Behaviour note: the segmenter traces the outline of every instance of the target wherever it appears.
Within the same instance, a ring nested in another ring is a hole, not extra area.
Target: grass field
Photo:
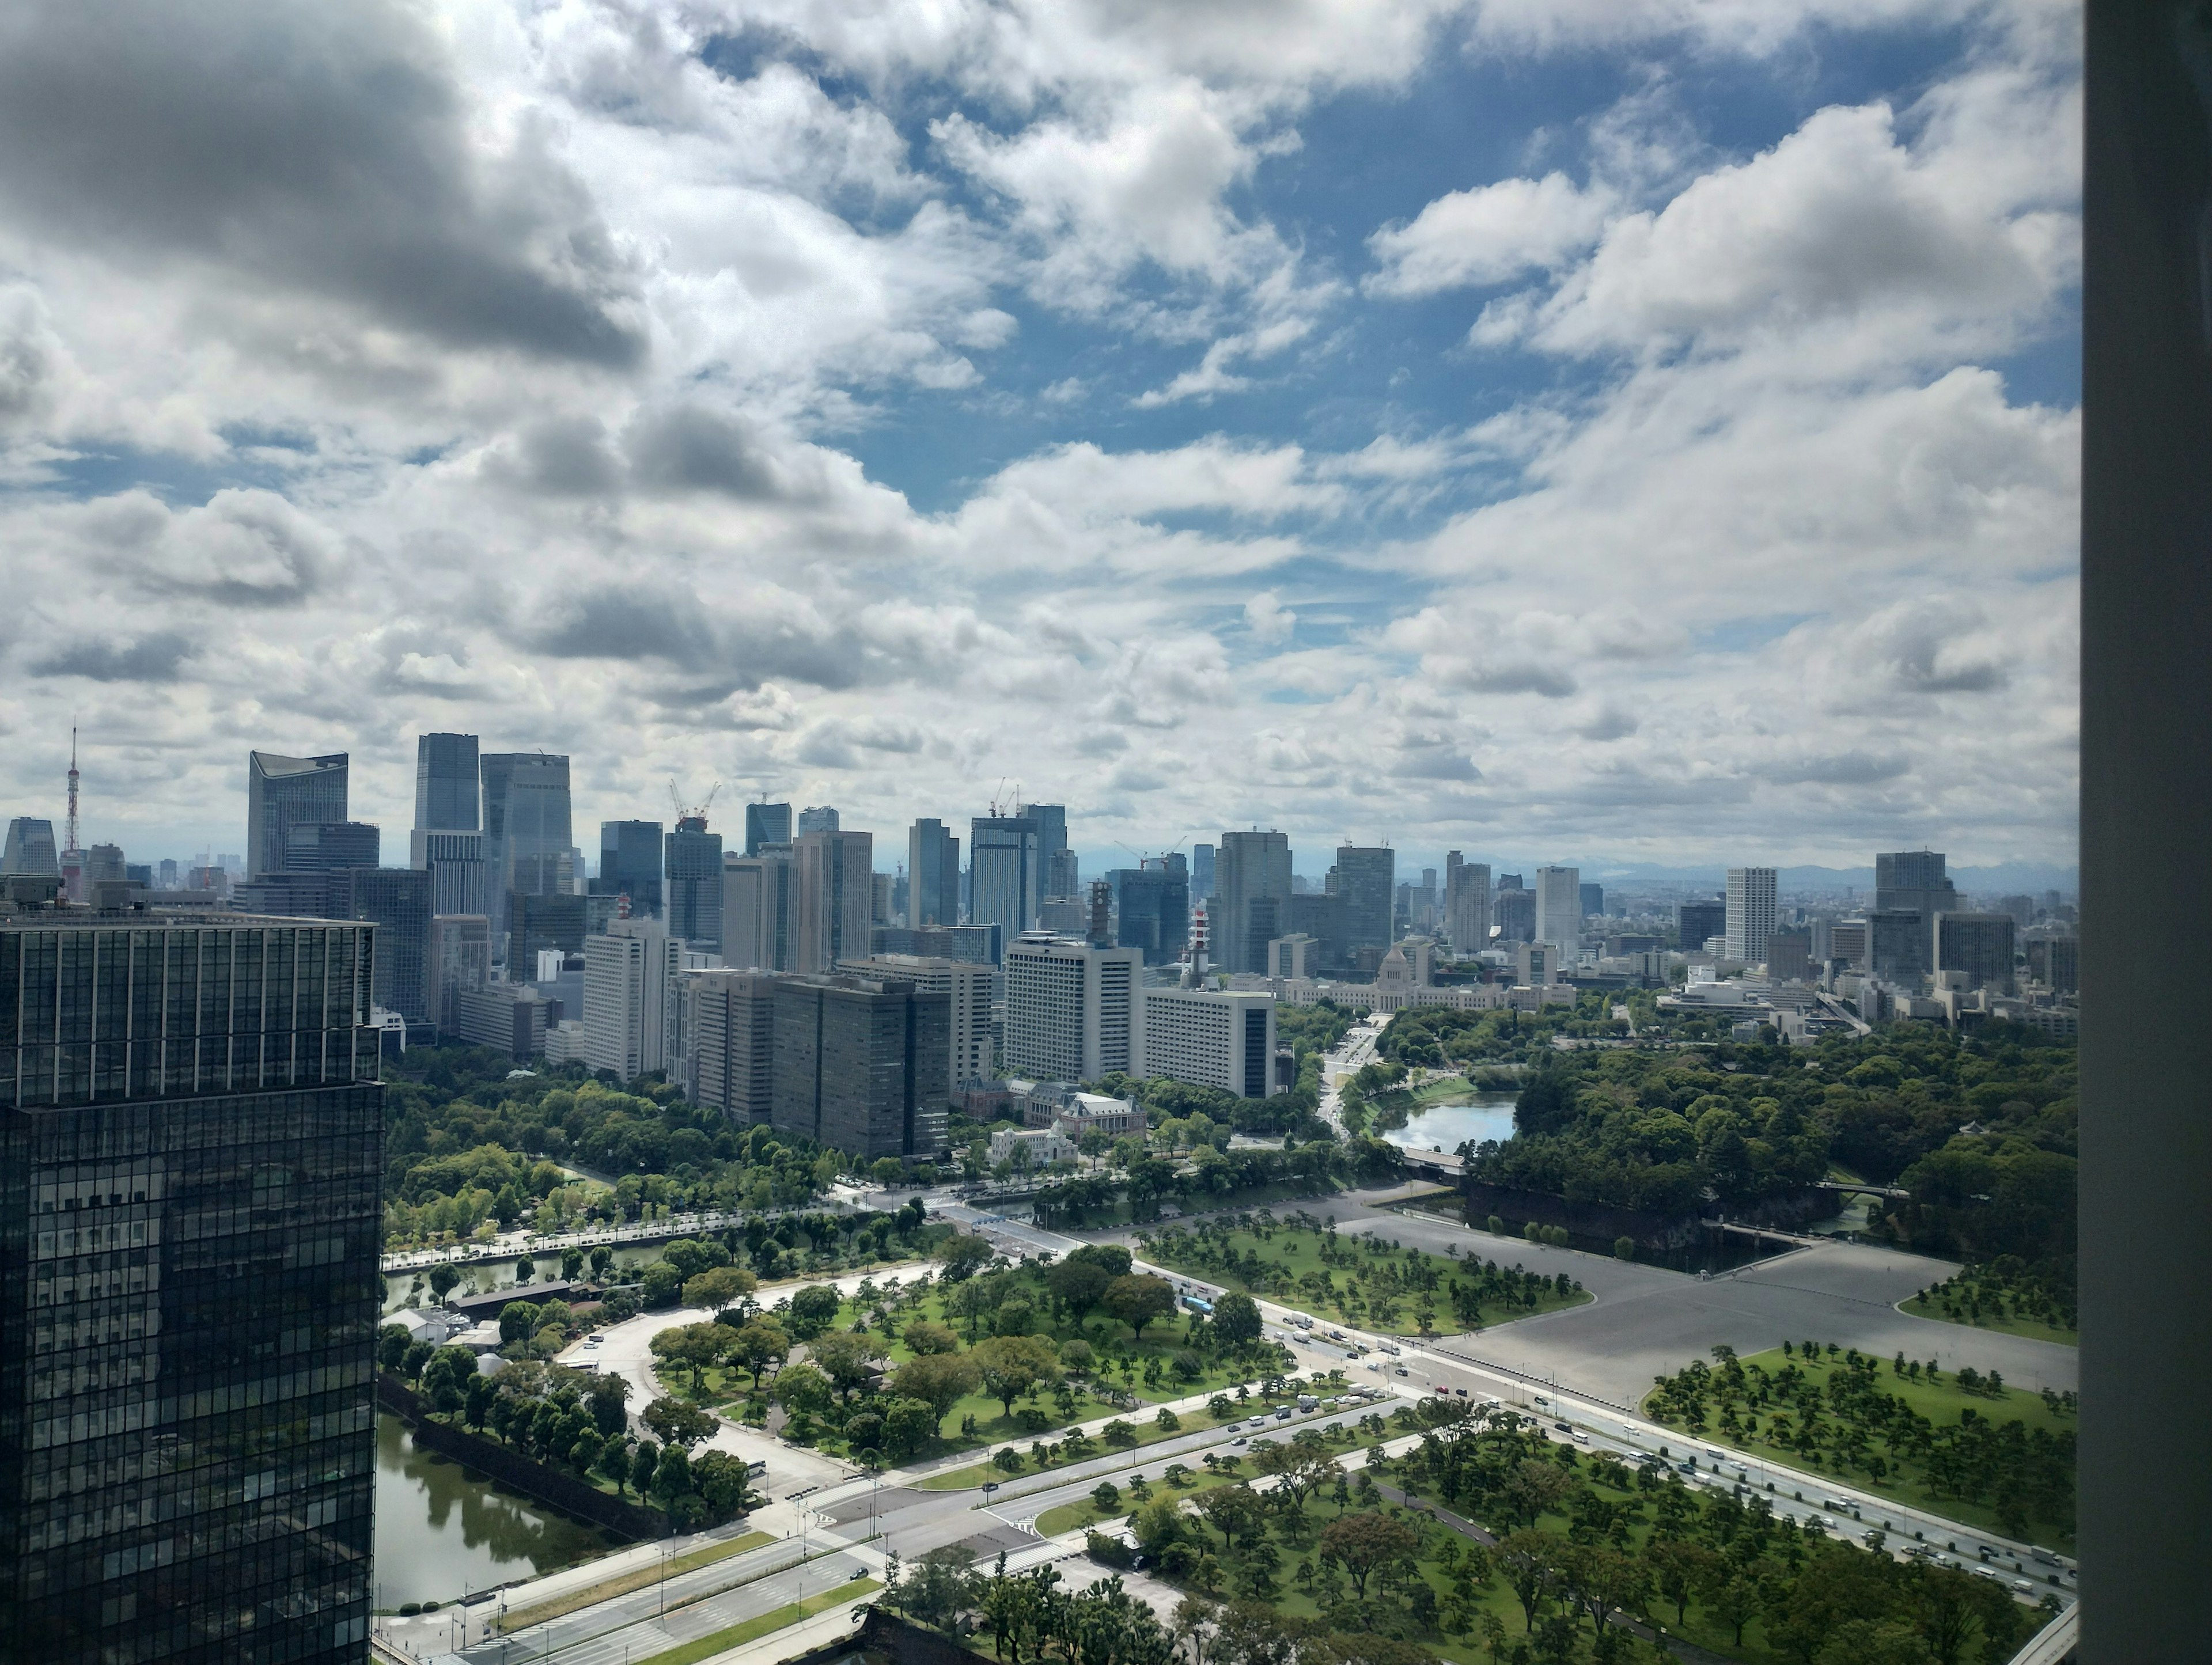
[[[1133,1498],[1126,1485],[1121,1486],[1121,1501],[1116,1508],[1102,1515],[1090,1498],[1060,1505],[1037,1517],[1034,1524],[1040,1535],[1049,1537],[1079,1528],[1087,1528],[1126,1520],[1140,1501]],[[1178,1497],[1188,1497],[1212,1487],[1252,1478],[1247,1471],[1231,1474],[1191,1468],[1183,1485],[1170,1487],[1165,1480],[1150,1480],[1151,1490],[1156,1495],[1165,1490]]]
[[[1216,1426],[1216,1419],[1202,1408],[1178,1414],[1181,1427],[1172,1430],[1160,1428],[1155,1416],[1130,1420],[1137,1438],[1134,1447],[1109,1445],[1095,1433],[1091,1437],[1097,1449],[1089,1456],[1072,1458],[1036,1467],[1026,1446],[1017,1441],[1009,1441],[1024,1457],[1024,1468],[1012,1474],[984,1462],[934,1474],[915,1483],[915,1489],[934,1492],[975,1489],[991,1480],[1003,1481],[1022,1478],[1120,1450],[1137,1450],[1178,1435],[1206,1431]]]
[[[690,1665],[795,1624],[842,1604],[862,1598],[881,1588],[879,1581],[863,1577],[834,1590],[811,1596],[711,1634],[642,1658],[636,1665]]]
[[[2016,1314],[1998,1317],[1986,1312],[1979,1318],[1947,1313],[1936,1303],[1916,1296],[1899,1304],[1899,1310],[1910,1315],[1971,1328],[2072,1346],[2079,1345],[2078,1328],[2063,1328]]]
[[[689,1553],[669,1563],[665,1568],[657,1563],[531,1607],[509,1613],[497,1622],[497,1628],[504,1632],[516,1632],[599,1602],[648,1587],[665,1577],[672,1577],[724,1560],[777,1540],[775,1534],[755,1530],[726,1542]]]

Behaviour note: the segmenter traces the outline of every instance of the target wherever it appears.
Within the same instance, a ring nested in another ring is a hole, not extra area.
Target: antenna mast
[[[79,850],[79,794],[80,775],[76,760],[77,729],[73,726],[71,734],[71,757],[67,776],[66,825],[65,849],[73,852]]]

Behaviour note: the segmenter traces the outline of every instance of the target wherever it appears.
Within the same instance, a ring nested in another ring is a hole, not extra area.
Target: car
[[[1235,1447],[1244,1447],[1249,1443],[1249,1436],[1241,1436],[1231,1443]]]
[[[1284,1407],[1277,1409],[1274,1414],[1277,1420],[1290,1420],[1293,1413],[1291,1407]]]
[[[1824,1500],[1823,1506],[1831,1510],[1838,1512],[1850,1512],[1856,1509],[1856,1505],[1850,1502],[1841,1498],[1829,1498]]]
[[[1565,1433],[1570,1433],[1573,1431],[1571,1425],[1565,1420],[1555,1420],[1553,1425],[1559,1431]]]
[[[1832,1522],[1820,1515],[1814,1514],[1805,1516],[1805,1524],[1824,1532],[1834,1529]]]
[[[1241,1421],[1227,1425],[1224,1431],[1231,1432],[1237,1432],[1244,1426]]]
[[[1590,1436],[1585,1431],[1577,1430],[1573,1431],[1572,1437],[1578,1443],[1587,1445],[1590,1443]]]
[[[1410,1373],[1408,1368],[1401,1364],[1395,1367],[1395,1373],[1401,1376],[1408,1376]]]

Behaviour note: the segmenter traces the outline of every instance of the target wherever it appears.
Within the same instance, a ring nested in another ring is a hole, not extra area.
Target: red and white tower
[[[72,726],[71,757],[67,776],[67,789],[64,847],[58,857],[63,893],[71,902],[81,903],[85,900],[85,863],[80,839],[79,814],[80,775],[76,761],[77,730]]]

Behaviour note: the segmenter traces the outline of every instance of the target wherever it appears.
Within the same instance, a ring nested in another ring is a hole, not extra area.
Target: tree
[[[1498,1545],[1499,1565],[1524,1612],[1524,1628],[1534,1631],[1538,1613],[1556,1583],[1556,1560],[1563,1541],[1551,1534],[1524,1528],[1508,1534]]]
[[[779,1364],[788,1357],[791,1343],[784,1330],[772,1320],[765,1317],[757,1317],[738,1329],[729,1356],[750,1372],[753,1387],[757,1390],[763,1373],[772,1364]]]
[[[1237,1534],[1256,1530],[1261,1518],[1259,1501],[1249,1487],[1241,1485],[1223,1486],[1200,1494],[1192,1501],[1206,1521],[1224,1534],[1224,1549],[1231,1547]]]
[[[683,1273],[673,1265],[662,1261],[647,1267],[641,1279],[641,1303],[646,1309],[658,1310],[675,1305],[680,1297],[684,1282]]]
[[[518,1258],[514,1266],[514,1281],[517,1285],[528,1285],[533,1281],[536,1274],[535,1261],[532,1257],[526,1255]]]
[[[378,1334],[376,1360],[379,1369],[387,1372],[398,1372],[413,1339],[405,1326],[396,1323],[386,1323],[380,1328]]]
[[[1109,1314],[1120,1322],[1129,1326],[1139,1341],[1145,1327],[1150,1322],[1173,1314],[1176,1303],[1172,1288],[1164,1279],[1151,1274],[1134,1274],[1113,1279],[1105,1287],[1102,1302]]]
[[[1079,1251],[1048,1270],[1044,1281],[1047,1291],[1059,1311],[1079,1324],[1099,1303],[1115,1277],[1095,1261],[1079,1258]]]
[[[1055,1347],[1047,1337],[998,1336],[979,1342],[967,1355],[979,1369],[983,1390],[1001,1401],[1006,1414],[1011,1417],[1013,1401],[1033,1388],[1058,1376],[1060,1368]]]
[[[915,1399],[894,1396],[884,1407],[883,1414],[884,1447],[894,1461],[903,1461],[920,1455],[938,1436],[940,1414],[932,1406]]]
[[[631,1452],[626,1440],[611,1438],[605,1442],[600,1452],[597,1466],[599,1474],[617,1485],[618,1497],[625,1495],[624,1486],[631,1470]]]
[[[734,1266],[723,1266],[707,1270],[687,1280],[683,1288],[683,1303],[688,1307],[714,1312],[736,1306],[742,1299],[751,1295],[757,1289],[757,1279],[751,1272]]]
[[[959,1613],[975,1603],[977,1594],[974,1553],[955,1544],[926,1552],[914,1565],[911,1573],[897,1586],[897,1607],[921,1624],[940,1627],[949,1626]]]
[[[503,1306],[499,1317],[499,1333],[502,1344],[527,1340],[539,1327],[540,1310],[537,1304],[527,1301],[515,1301]]]
[[[1692,1593],[1709,1583],[1720,1559],[1713,1552],[1701,1546],[1678,1540],[1660,1540],[1649,1545],[1644,1554],[1653,1571],[1660,1594],[1677,1607],[1678,1626],[1686,1622],[1686,1606]]]
[[[977,1391],[981,1384],[981,1371],[971,1356],[955,1352],[921,1354],[898,1369],[888,1384],[893,1393],[931,1407],[934,1418],[930,1432],[933,1437],[943,1418],[960,1399]]]
[[[979,1235],[955,1232],[939,1245],[934,1256],[942,1267],[945,1282],[961,1283],[985,1267],[995,1258],[995,1251],[988,1241]]]
[[[675,1398],[665,1396],[653,1401],[642,1412],[642,1420],[671,1449],[686,1449],[713,1435],[720,1423],[713,1414]]]
[[[1552,1512],[1574,1486],[1573,1477],[1556,1461],[1530,1456],[1517,1462],[1505,1481],[1503,1490],[1504,1501],[1525,1526],[1534,1528],[1542,1514]]]
[[[657,1470],[659,1449],[651,1441],[641,1441],[635,1447],[630,1457],[629,1477],[631,1484],[637,1487],[642,1496],[650,1484]]]
[[[817,1285],[802,1289],[792,1297],[788,1311],[790,1334],[797,1340],[810,1341],[824,1332],[836,1320],[843,1303],[834,1285]]]
[[[1218,1297],[1213,1303],[1212,1331],[1222,1342],[1233,1349],[1258,1340],[1261,1334],[1261,1319],[1257,1305],[1249,1295],[1231,1291]]]
[[[422,1370],[421,1386],[434,1410],[449,1414],[462,1408],[468,1383],[480,1373],[477,1355],[465,1346],[451,1345],[439,1348]]]
[[[611,1370],[593,1373],[586,1387],[586,1399],[594,1425],[602,1436],[611,1439],[624,1431],[627,1426],[627,1401],[633,1390],[633,1383],[626,1377]]]
[[[1270,1443],[1258,1451],[1254,1461],[1261,1474],[1275,1476],[1279,1492],[1289,1499],[1292,1513],[1303,1510],[1306,1498],[1341,1473],[1327,1451],[1304,1448],[1295,1443]]]
[[[959,1338],[949,1327],[918,1317],[904,1325],[900,1337],[909,1352],[917,1356],[954,1353],[959,1349]]]
[[[461,1282],[461,1274],[459,1268],[449,1263],[441,1263],[432,1269],[428,1277],[429,1286],[435,1298],[442,1303],[453,1289]]]
[[[689,1370],[693,1393],[701,1390],[704,1371],[728,1355],[737,1344],[738,1332],[718,1322],[704,1322],[676,1327],[654,1334],[648,1344],[650,1352],[673,1366],[680,1366]]]
[[[1368,1581],[1378,1571],[1410,1559],[1418,1548],[1419,1539],[1410,1528],[1384,1515],[1368,1511],[1341,1516],[1322,1528],[1318,1544],[1324,1560],[1341,1566],[1352,1579],[1360,1600],[1366,1599]]]
[[[840,1331],[818,1335],[810,1345],[810,1356],[833,1383],[841,1401],[871,1383],[884,1355],[881,1343],[873,1335]]]
[[[808,1362],[789,1365],[778,1374],[771,1390],[773,1398],[793,1415],[820,1416],[828,1411],[834,1397],[830,1382],[820,1369]]]

